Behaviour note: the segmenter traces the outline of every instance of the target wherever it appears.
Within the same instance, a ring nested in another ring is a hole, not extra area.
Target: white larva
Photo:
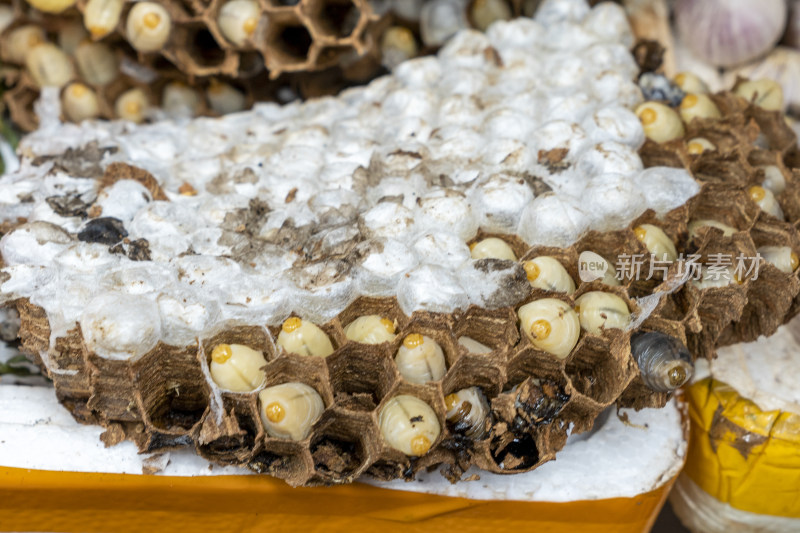
[[[329,337],[326,333],[312,322],[295,317],[290,317],[283,323],[281,331],[278,336],[277,341],[278,346],[290,353],[304,356],[325,357],[333,353],[334,349]]]
[[[521,307],[518,311],[521,332],[530,340],[535,347],[552,354],[560,359],[566,358],[577,343],[579,338],[580,330],[580,321],[576,312],[567,304],[561,300],[550,298],[546,298],[531,302]]]
[[[444,353],[440,345],[433,339],[427,336],[412,333],[406,336],[395,357],[395,362],[400,373],[407,382],[419,384],[440,380],[445,374],[447,370]]]
[[[258,394],[260,415],[266,431],[271,437],[301,441],[308,436],[314,423],[318,420],[325,408],[322,398],[315,389],[303,383],[293,382],[265,388]]]
[[[387,445],[409,456],[421,456],[426,454],[438,438],[441,432],[441,426],[435,413],[429,405],[420,399],[410,395],[398,395],[387,402],[380,412],[379,419],[379,426],[383,437]]]
[[[267,363],[263,353],[241,344],[219,344],[213,348],[210,356],[209,369],[212,378],[219,387],[226,390],[237,392],[248,392],[256,389],[264,383],[265,375],[262,369]]]

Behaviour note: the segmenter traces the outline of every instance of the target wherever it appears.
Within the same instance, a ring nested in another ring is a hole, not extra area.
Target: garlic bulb
[[[782,35],[786,21],[786,6],[784,0],[675,0],[674,11],[677,31],[680,39],[696,56],[705,61],[719,67],[729,67],[747,62],[765,54],[773,48]]]

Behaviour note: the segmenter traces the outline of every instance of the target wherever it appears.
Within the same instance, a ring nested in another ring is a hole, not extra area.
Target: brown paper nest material
[[[292,485],[347,483],[365,473],[382,479],[413,478],[416,472],[441,465],[446,476],[456,480],[471,464],[496,473],[523,473],[553,459],[566,442],[567,433],[590,430],[594,420],[606,407],[662,407],[670,394],[653,392],[644,385],[630,351],[631,332],[613,328],[595,336],[582,331],[578,344],[563,362],[535,348],[519,330],[516,308],[543,296],[559,298],[572,305],[577,297],[590,290],[603,290],[621,296],[635,315],[640,310],[637,298],[662,292],[657,308],[637,329],[661,331],[678,338],[689,347],[694,357],[713,357],[716,347],[771,334],[800,310],[798,273],[785,274],[762,260],[758,279],[701,291],[689,283],[670,293],[678,268],[674,263],[664,281],[627,280],[618,288],[582,282],[572,297],[528,288],[529,295],[513,307],[486,309],[474,307],[451,313],[416,312],[405,317],[394,298],[360,298],[323,327],[337,350],[327,358],[300,357],[276,349],[277,329],[260,324],[224,326],[190,346],[159,345],[136,362],[110,361],[87,350],[78,327],[56,341],[47,366],[38,357],[50,349],[50,330],[44,310],[23,299],[15,302],[22,319],[22,347],[53,381],[59,399],[79,421],[104,425],[107,444],[130,438],[143,453],[190,447],[213,463],[241,465],[284,479]],[[683,253],[726,253],[752,256],[761,245],[787,245],[800,252],[797,227],[800,216],[800,157],[795,136],[779,113],[764,111],[726,92],[712,96],[725,117],[717,120],[693,120],[685,138],[701,135],[718,144],[719,150],[690,156],[682,139],[659,145],[647,140],[640,153],[646,166],[663,165],[687,168],[701,184],[700,193],[659,220],[650,210],[619,232],[591,232],[567,249],[528,246],[515,236],[501,235],[523,260],[545,254],[559,258],[576,281],[578,254],[588,249],[611,260],[623,253],[646,253],[632,229],[643,222],[659,225]],[[266,386],[300,380],[318,390],[327,408],[309,436],[300,443],[273,438],[265,434],[258,412],[257,393],[221,392],[210,380],[207,354],[220,342],[245,344],[266,354]],[[413,394],[434,408],[443,431],[428,454],[412,459],[386,445],[376,423],[382,405],[397,394]],[[422,385],[409,384],[400,375],[392,358],[408,333],[422,333],[437,339],[446,354],[448,370],[443,379]],[[485,437],[475,441],[453,432],[445,420],[445,395],[469,386],[479,386],[491,401],[490,428]],[[781,221],[761,211],[747,196],[747,188],[764,180],[756,165],[777,164],[788,184],[778,199],[789,221]],[[398,337],[394,343],[367,345],[347,341],[342,328],[358,316],[376,313],[396,321]],[[696,218],[714,218],[739,229],[729,238],[711,227],[689,241],[687,223]],[[469,354],[456,340],[466,335],[493,348],[488,355]],[[133,172],[123,164],[107,171],[103,181],[115,179],[108,172]]]

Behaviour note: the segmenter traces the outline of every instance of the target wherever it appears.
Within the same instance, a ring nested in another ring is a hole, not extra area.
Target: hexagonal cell
[[[461,357],[449,370],[442,382],[442,389],[445,397],[449,394],[462,389],[474,386],[479,386],[490,399],[502,390],[506,380],[504,369],[504,364],[497,364],[483,356],[466,355]]]
[[[459,357],[459,351],[455,340],[451,333],[452,327],[451,317],[443,314],[420,312],[415,312],[408,324],[398,334],[394,342],[390,344],[389,352],[394,360],[397,356],[400,347],[404,345],[406,338],[410,335],[421,335],[429,338],[436,342],[442,350],[445,359],[446,369],[450,369],[455,364]],[[400,372],[402,378],[407,379],[402,372]]]
[[[628,336],[621,330],[609,330],[606,334],[618,337],[610,342],[606,339],[590,335],[584,338],[582,342],[572,354],[566,363],[565,371],[576,391],[602,405],[606,405],[614,401],[632,378],[632,369],[630,364],[629,345],[625,351],[623,340]]]
[[[196,439],[197,452],[204,457],[219,463],[228,464],[241,464],[247,461],[252,454],[257,440],[263,433],[259,419],[256,394],[245,395],[226,393],[222,393],[223,411],[218,420],[217,413],[209,412],[205,418]]]
[[[286,383],[297,382],[303,383],[315,389],[321,396],[326,407],[333,403],[333,395],[331,390],[325,358],[299,356],[294,354],[284,354],[276,360],[269,362],[265,368],[266,376],[266,386],[269,387]]]
[[[503,234],[486,231],[480,227],[475,237],[467,242],[467,244],[471,249],[474,244],[489,238],[496,238],[501,240],[508,244],[514,254],[518,259],[526,255],[530,248],[530,247],[526,242],[516,235],[510,234]]]
[[[691,158],[686,151],[683,139],[671,141],[664,143],[656,143],[648,138],[638,152],[641,158],[645,168],[655,167],[660,166],[676,168],[689,168]]]
[[[726,184],[730,186],[739,186],[743,187],[749,183],[749,171],[746,161],[739,151],[724,153],[713,151],[711,152],[705,152],[702,157],[692,162],[690,169],[695,179],[702,183],[719,183]]]
[[[392,387],[397,377],[397,371],[388,352],[368,345],[361,345],[354,343],[350,343],[341,350],[327,358],[328,371],[336,405],[345,409],[359,411],[373,411]]]
[[[209,403],[208,392],[200,363],[196,356],[196,347],[176,347],[159,343],[154,349],[133,364],[131,369],[145,423],[156,429],[179,434],[189,431],[200,421]]]
[[[739,231],[747,231],[758,216],[759,209],[748,197],[744,191],[730,191],[726,186],[710,183],[703,186],[700,193],[689,200],[689,226],[694,222],[704,220],[713,220],[734,228]],[[722,230],[708,226],[701,226],[694,230],[698,236],[691,247],[685,251],[692,252],[702,245],[704,237],[711,234],[721,234]],[[691,235],[688,243],[692,244]]]
[[[317,35],[324,37],[331,37],[337,39],[345,38],[351,35],[356,28],[361,18],[361,11],[353,0],[309,0],[304,6],[306,13],[310,19]]]
[[[173,42],[177,44],[166,51],[165,55],[173,58],[188,75],[205,76],[219,74],[235,74],[237,60],[234,53],[224,49],[205,25],[201,23],[192,23],[176,27],[173,31],[175,35]]]
[[[599,255],[616,271],[623,269],[622,275],[617,272],[617,280],[629,273],[626,272],[628,264],[623,261],[623,254],[630,255],[647,252],[644,247],[635,237],[632,233],[626,230],[601,233],[596,231],[590,231],[579,240],[574,246],[575,252],[579,255],[584,252],[592,252]],[[626,277],[620,281],[624,286],[630,282],[630,278]],[[576,284],[580,287],[581,282],[580,277],[576,277]]]
[[[786,122],[781,113],[766,110],[756,105],[750,105],[746,112],[746,116],[755,120],[758,125],[761,134],[763,134],[768,144],[771,149],[786,152],[796,147],[797,143],[797,137],[794,131]]]
[[[273,360],[276,356],[275,346],[272,337],[266,327],[262,326],[232,325],[223,326],[219,332],[209,338],[202,339],[200,344],[207,361],[208,361],[213,350],[218,344],[239,344],[247,346],[252,349],[263,353],[267,361]]]
[[[517,316],[512,308],[504,308],[488,310],[473,305],[468,308],[466,312],[453,327],[453,333],[459,344],[459,350],[463,353],[483,353],[484,349],[470,342],[471,339],[489,348],[490,352],[504,357],[519,340],[519,330],[517,326]]]
[[[376,443],[378,442],[377,428],[369,415],[364,414],[328,412],[317,423],[310,442],[310,451],[315,467],[314,479],[325,484],[350,482],[356,478],[367,468],[371,457],[377,456],[378,450]]]
[[[260,474],[266,474],[286,481],[293,486],[301,485],[307,480],[311,472],[311,466],[307,451],[299,444],[295,442],[266,438],[262,446],[258,447],[253,456],[247,464],[248,468]]]
[[[265,58],[271,71],[277,73],[288,70],[294,70],[307,63],[310,50],[313,43],[313,37],[307,26],[292,13],[282,14],[276,14],[269,18],[265,38],[266,49]]]
[[[347,341],[344,336],[341,326],[335,319],[324,324],[313,324],[318,327],[326,334],[332,345],[334,352],[340,349]],[[279,356],[287,353],[283,347],[279,345],[279,341],[283,326],[284,325],[269,326],[269,330],[275,343],[276,354]],[[303,321],[302,317],[293,312],[287,319],[297,318]]]
[[[402,312],[397,302],[396,298],[377,298],[361,296],[352,303],[343,311],[338,316],[339,322],[344,329],[356,319],[362,316],[371,315],[376,315],[393,321],[395,325],[395,331],[400,331],[405,327],[409,319]]]
[[[115,361],[102,358],[90,352],[88,358],[91,370],[91,381],[92,394],[87,404],[88,408],[99,413],[102,418],[109,420],[125,422],[136,422],[141,421],[141,413],[135,399],[137,391],[131,378],[131,363],[127,361]]]

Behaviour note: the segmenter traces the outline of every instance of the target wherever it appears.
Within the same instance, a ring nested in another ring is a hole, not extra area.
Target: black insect
[[[105,244],[110,246],[118,243],[124,239],[128,234],[121,220],[113,217],[100,217],[89,221],[78,234],[78,239],[83,242],[98,243]]]

